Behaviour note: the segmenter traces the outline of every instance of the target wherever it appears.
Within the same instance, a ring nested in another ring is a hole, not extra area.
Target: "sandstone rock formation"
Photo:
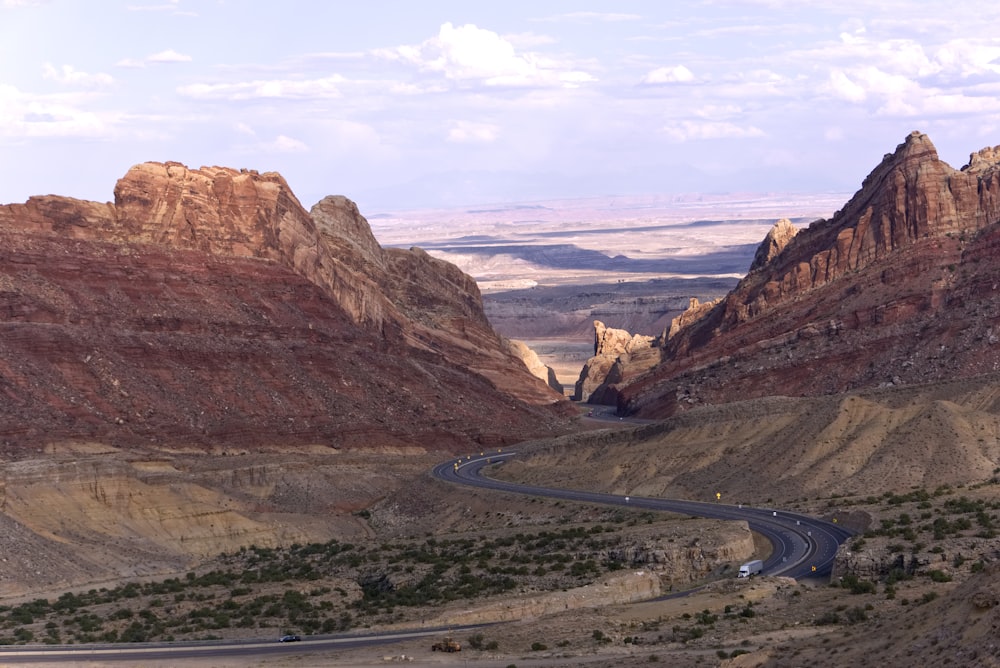
[[[45,195],[0,208],[0,385],[7,399],[0,406],[0,450],[11,456],[52,443],[99,442],[125,447],[143,444],[228,449],[260,445],[298,445],[463,448],[471,444],[503,442],[564,429],[567,409],[560,395],[530,374],[488,325],[475,282],[461,271],[418,250],[381,249],[354,203],[342,197],[328,197],[306,212],[280,174],[212,167],[193,170],[177,163],[147,163],[134,167],[115,185],[115,203],[96,203]]]
[[[655,363],[657,356],[650,354],[653,337],[631,334],[625,330],[610,328],[600,321],[594,321],[595,338],[594,355],[585,364],[575,385],[574,399],[578,401],[588,401],[592,403],[614,405],[616,396],[612,387],[624,379],[623,369],[628,368],[634,372],[643,363],[648,366]],[[637,360],[629,365],[634,354]]]
[[[618,410],[650,417],[665,416],[693,405],[775,395],[820,395],[885,384],[902,384],[968,376],[1000,369],[1000,350],[995,344],[1000,326],[1000,300],[996,298],[997,248],[1000,243],[1000,151],[993,147],[974,153],[965,167],[957,171],[940,160],[929,138],[915,131],[872,171],[853,198],[831,219],[817,221],[795,234],[780,223],[761,247],[751,271],[730,294],[708,312],[678,328],[663,346],[663,362],[651,371],[618,386]]]
[[[518,340],[505,338],[508,348],[512,354],[522,361],[530,372],[536,377],[542,380],[551,388],[561,394],[565,391],[558,379],[554,370],[542,362],[538,356],[528,345],[523,342]]]
[[[785,248],[798,231],[789,219],[783,218],[776,222],[756,251],[750,268],[752,272],[765,266]]]

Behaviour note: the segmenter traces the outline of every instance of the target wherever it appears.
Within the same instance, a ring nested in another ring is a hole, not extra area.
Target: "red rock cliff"
[[[565,409],[561,397],[529,373],[489,326],[473,279],[420,251],[382,250],[352,201],[329,196],[307,213],[280,175],[216,167],[191,170],[177,163],[147,163],[131,169],[116,185],[113,205],[48,196],[0,207],[0,389],[9,400],[0,406],[0,439],[7,448],[39,447],[53,440],[93,439],[123,444],[147,442],[238,447],[255,444],[306,443],[464,447],[462,443],[493,443],[563,429]]]
[[[872,171],[853,198],[830,220],[818,221],[795,234],[781,233],[781,241],[765,241],[750,272],[730,294],[710,310],[680,327],[664,346],[661,365],[620,391],[620,408],[648,415],[666,415],[688,406],[773,394],[819,394],[887,383],[907,383],[1000,369],[1000,351],[990,344],[998,302],[995,291],[983,289],[1000,262],[993,252],[1000,214],[1000,150],[990,147],[972,155],[968,165],[959,171],[941,161],[928,137],[915,131]]]

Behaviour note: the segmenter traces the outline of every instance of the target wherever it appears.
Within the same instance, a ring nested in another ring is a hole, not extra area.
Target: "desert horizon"
[[[946,666],[1000,668],[1000,54],[1000,6],[774,0],[601,3],[322,3],[0,0],[0,227],[0,665],[240,668],[397,665],[487,668],[801,668]]]

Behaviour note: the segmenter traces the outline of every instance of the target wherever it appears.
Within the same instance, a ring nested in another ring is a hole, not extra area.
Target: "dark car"
[[[300,641],[301,637],[297,635],[285,635],[279,638],[279,642],[291,642]]]

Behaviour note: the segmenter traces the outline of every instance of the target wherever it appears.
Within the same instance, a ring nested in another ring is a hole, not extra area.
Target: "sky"
[[[408,209],[615,195],[756,192],[854,192],[867,174],[913,130],[927,132],[943,159],[959,168],[973,151],[1000,143],[1000,4],[992,0],[815,0],[529,1],[342,0],[0,0],[0,203],[22,202],[32,195],[57,194],[104,202],[112,200],[114,184],[132,165],[147,161],[177,161],[192,167],[213,165],[281,172],[306,208],[328,194],[342,194],[356,201],[365,215]]]

